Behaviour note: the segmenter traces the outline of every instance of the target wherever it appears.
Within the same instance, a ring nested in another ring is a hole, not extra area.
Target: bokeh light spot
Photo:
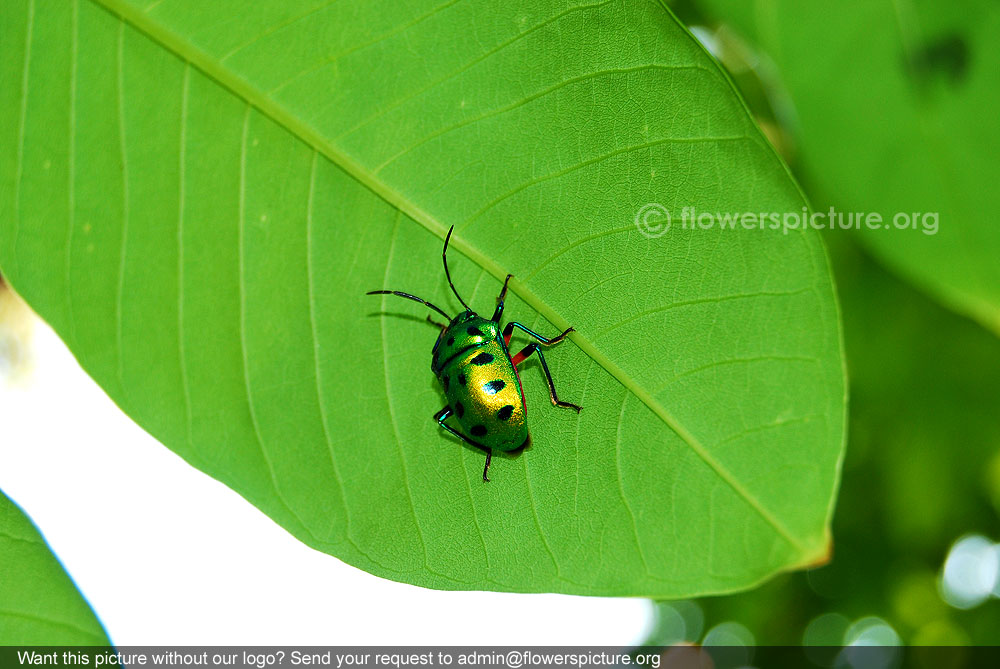
[[[897,666],[901,657],[900,647],[901,639],[895,630],[884,620],[875,616],[868,616],[855,621],[845,632],[843,643],[847,647],[838,655],[837,666],[848,666],[854,669],[887,669]]]
[[[718,667],[738,667],[746,665],[751,661],[755,644],[755,638],[748,628],[738,622],[723,622],[710,629],[703,639],[702,644],[708,651]]]
[[[802,646],[840,646],[850,623],[846,617],[837,613],[827,613],[814,618],[805,629],[802,642]]]
[[[943,567],[940,582],[941,597],[951,606],[961,609],[970,609],[980,604],[997,590],[1000,571],[1000,555],[995,544],[985,537],[978,535],[969,535],[961,538],[954,543],[948,554]]]

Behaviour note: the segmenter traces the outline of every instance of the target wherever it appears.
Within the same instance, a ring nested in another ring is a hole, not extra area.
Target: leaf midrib
[[[154,20],[146,14],[120,0],[89,0],[128,24],[250,105],[324,156],[375,195],[406,215],[440,238],[444,238],[447,228],[433,216],[377,178],[365,167],[347,154],[337,150],[315,129],[296,117],[260,90],[224,67],[220,62]],[[804,556],[813,552],[725,468],[692,433],[688,430],[659,402],[622,368],[616,364],[592,342],[577,331],[569,336],[579,348],[641,401],[699,456],[717,475],[786,541]],[[569,328],[568,322],[515,277],[509,287],[527,304],[561,330]],[[450,245],[500,281],[508,274],[500,265],[460,238],[454,236]]]

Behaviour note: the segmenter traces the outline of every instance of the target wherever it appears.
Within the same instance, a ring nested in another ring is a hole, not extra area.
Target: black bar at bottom
[[[217,646],[160,647],[156,646],[82,647],[0,646],[0,669],[27,667],[52,667],[86,669],[151,668],[298,669],[303,667],[325,669],[438,669],[528,669],[534,667],[569,667],[588,669],[611,667],[638,667],[656,669],[771,669],[824,667],[834,669],[955,669],[1000,666],[1000,646],[974,647],[904,647],[900,646],[810,647],[767,646],[747,647],[706,647],[684,646],[628,648],[598,647],[380,646]]]

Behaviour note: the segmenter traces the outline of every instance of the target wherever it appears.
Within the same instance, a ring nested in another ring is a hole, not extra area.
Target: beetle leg
[[[486,461],[483,473],[483,479],[485,483],[490,481],[487,475],[492,456],[492,449],[484,446],[472,440],[460,432],[443,422],[452,414],[451,408],[447,406],[434,415],[434,418],[443,429],[467,443],[486,452]]]
[[[502,335],[505,346],[509,346],[509,343],[512,335],[513,327],[514,327],[512,322],[507,324],[503,330]]]
[[[497,299],[497,305],[494,313],[491,319],[494,322],[499,323],[504,307],[504,303],[509,281],[513,277],[509,273],[506,277],[502,290]]]
[[[536,339],[543,345],[548,346],[554,345],[559,343],[571,332],[576,331],[571,327],[554,338],[547,338],[535,332],[519,322],[511,321],[506,327],[504,331],[506,335],[509,329],[512,333],[512,328],[517,327]],[[509,339],[509,334],[506,338]]]
[[[551,374],[538,343],[531,343],[525,347],[512,358],[512,362],[516,369],[517,366],[533,353],[537,352],[538,357],[549,387],[550,397],[553,405],[561,407],[574,409],[579,413],[582,407],[572,403],[562,401],[558,399]]]
[[[448,327],[445,325],[439,323],[434,320],[428,315],[426,320],[430,323],[442,329],[442,330]]]

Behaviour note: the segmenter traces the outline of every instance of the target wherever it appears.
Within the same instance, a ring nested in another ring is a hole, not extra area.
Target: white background
[[[438,592],[379,579],[305,546],[228,488],[194,469],[131,422],[81,370],[67,349],[48,328],[38,322],[33,340],[34,370],[20,385],[8,386],[0,378],[0,488],[30,515],[102,620],[113,642],[120,645],[552,644],[629,645],[644,638],[652,619],[652,607],[646,600],[466,592]]]

